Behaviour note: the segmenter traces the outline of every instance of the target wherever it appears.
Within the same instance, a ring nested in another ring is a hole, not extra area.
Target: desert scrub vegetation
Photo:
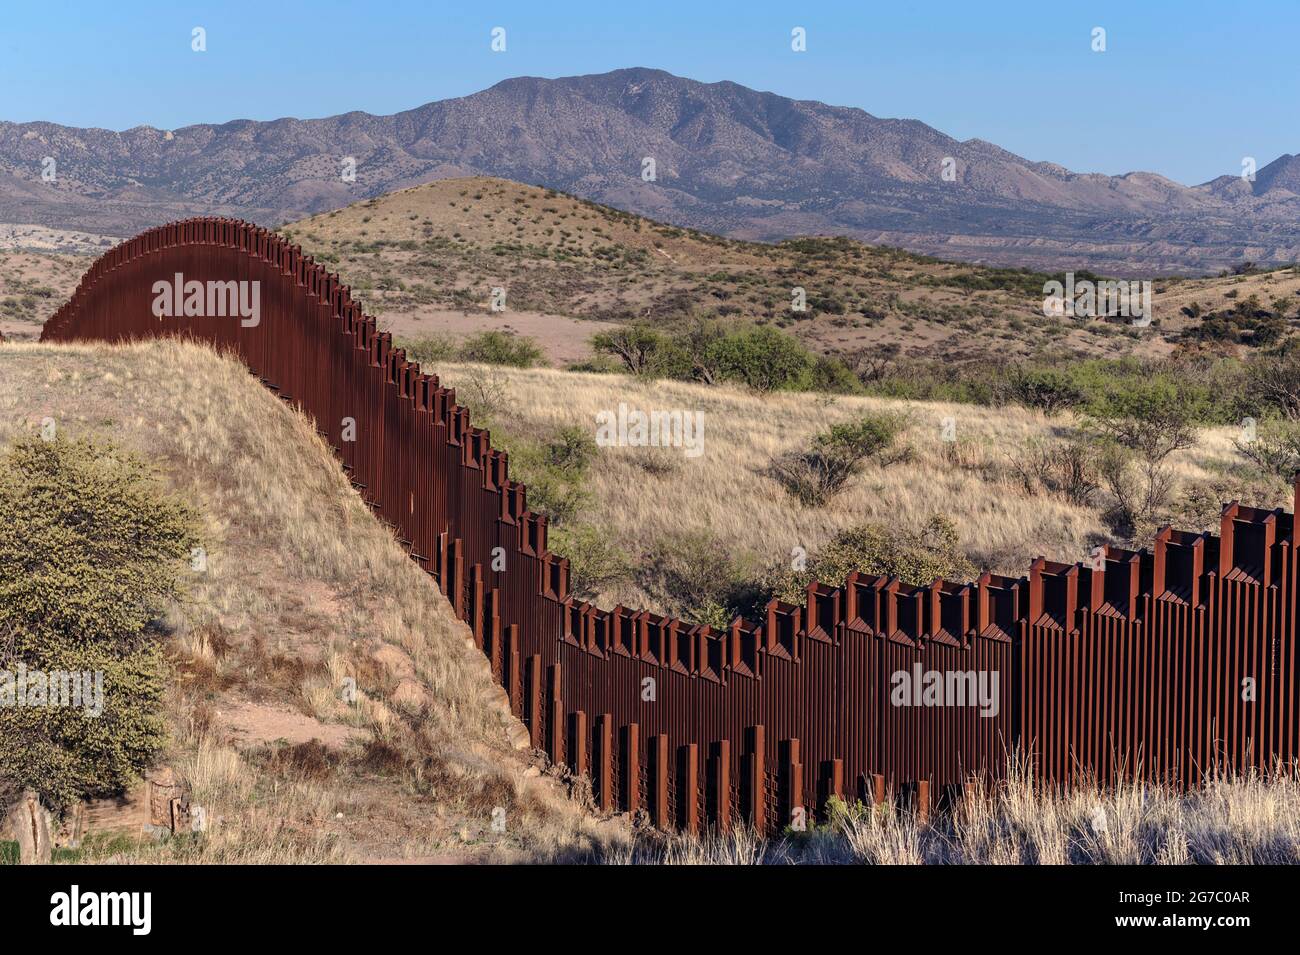
[[[1106,790],[1084,786],[1065,793],[1035,786],[1022,765],[1014,765],[1007,779],[991,787],[980,786],[923,825],[909,809],[896,807],[892,797],[879,807],[832,799],[823,818],[804,831],[766,838],[742,827],[726,835],[711,831],[701,838],[649,834],[592,860],[611,864],[720,865],[821,864],[918,865],[1275,865],[1300,863],[1300,788],[1292,766],[1267,779],[1258,775],[1210,775],[1194,791],[1182,792],[1155,785],[1124,784]]]
[[[441,362],[455,361],[526,368],[535,366],[543,362],[543,352],[534,340],[509,331],[487,330],[470,337],[458,344],[449,337],[436,335],[413,339],[398,339],[394,347],[404,349],[409,359],[430,366],[430,372]]]
[[[814,435],[807,447],[784,452],[773,459],[770,465],[771,474],[790,494],[806,506],[820,506],[841,489],[859,470],[864,459],[875,458],[883,467],[895,463],[907,455],[889,455],[896,439],[906,426],[904,415],[887,413],[867,415],[858,420],[834,425]]]
[[[118,794],[138,779],[166,742],[161,700],[168,675],[160,643],[159,622],[167,605],[182,595],[182,568],[196,539],[194,516],[183,502],[165,493],[140,458],[111,444],[55,435],[50,441],[30,434],[17,439],[0,457],[0,737],[0,791],[35,790],[51,808],[63,810],[74,800]],[[83,685],[81,705],[71,705],[66,689],[55,690],[55,673],[95,679],[95,689]],[[26,670],[25,690],[15,687],[20,670]],[[14,697],[22,692],[29,706]]]
[[[953,522],[942,514],[934,514],[914,528],[879,522],[852,527],[840,532],[808,559],[805,566],[793,570],[774,586],[774,595],[787,602],[802,603],[808,585],[815,581],[842,581],[853,571],[898,578],[904,582],[928,583],[938,578],[963,581],[973,579],[978,570],[965,554]]]
[[[853,393],[861,390],[857,379],[838,358],[815,355],[795,337],[769,325],[755,324],[698,314],[665,326],[635,323],[593,336],[592,347],[597,354],[616,359],[628,373],[649,378],[662,378],[708,384],[730,383],[764,394],[779,391],[822,391],[836,393]]]
[[[830,582],[850,569],[904,566],[896,551],[940,558],[930,563],[913,562],[902,578],[925,584],[936,575],[965,580],[984,569],[1020,577],[1036,555],[1068,562],[1085,559],[1098,543],[1146,545],[1142,529],[1166,519],[1188,529],[1213,529],[1224,501],[1235,499],[1264,508],[1288,502],[1285,480],[1264,474],[1241,450],[1241,426],[1195,422],[1200,406],[1186,403],[1177,387],[1164,379],[1141,383],[1136,373],[1114,391],[1097,395],[1090,415],[1068,407],[1049,415],[1012,404],[992,406],[784,392],[758,394],[751,388],[628,375],[499,368],[514,409],[492,437],[518,435],[543,446],[566,427],[595,434],[596,413],[619,407],[692,411],[704,416],[703,454],[692,459],[676,447],[598,448],[575,483],[586,494],[585,504],[556,525],[552,548],[571,558],[579,594],[608,608],[619,603],[667,614],[687,607],[687,620],[714,620],[753,604],[753,592],[786,593],[798,554],[813,565],[857,534],[868,544],[855,568],[823,560],[817,576]],[[771,463],[835,449],[834,432],[863,454],[836,490],[824,496],[792,494],[773,471]],[[680,565],[664,552],[681,543],[716,557],[692,584],[694,560]],[[486,367],[449,363],[439,368],[446,383],[459,388]],[[932,517],[943,518],[953,537],[924,532]],[[1143,456],[1155,456],[1158,482],[1148,485]],[[512,450],[512,474],[528,484]]]

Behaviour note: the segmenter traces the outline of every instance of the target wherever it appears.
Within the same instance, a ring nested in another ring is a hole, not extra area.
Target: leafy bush
[[[459,348],[458,357],[461,361],[529,368],[541,363],[543,354],[539,345],[531,339],[504,331],[489,330],[467,339]]]
[[[937,578],[966,581],[975,577],[976,569],[960,548],[960,541],[953,522],[943,515],[932,515],[918,530],[878,523],[868,523],[842,531],[809,560],[805,569],[792,571],[774,588],[776,597],[791,603],[802,603],[807,586],[815,580],[838,585],[853,571],[896,577],[909,584],[926,584]]]
[[[629,373],[636,375],[655,373],[669,339],[663,333],[647,325],[632,324],[607,332],[597,333],[591,340],[592,349],[599,354],[612,356],[618,359]]]
[[[589,503],[586,475],[597,449],[594,438],[585,428],[571,426],[559,429],[551,439],[540,443],[507,439],[502,444],[510,453],[511,467],[515,477],[527,486],[529,507],[560,523],[574,519]]]
[[[1050,416],[1062,410],[1084,404],[1088,395],[1067,372],[1058,368],[1037,368],[1029,367],[1016,370],[1009,378],[1009,394],[1012,400],[1027,407],[1040,409]]]
[[[717,338],[709,346],[707,358],[719,379],[743,384],[762,394],[782,390],[802,391],[810,388],[815,361],[809,352],[793,337],[769,326],[760,326],[731,332]]]
[[[1275,419],[1269,419],[1258,423],[1253,440],[1237,440],[1235,445],[1240,453],[1265,474],[1290,481],[1300,467],[1300,422]]]
[[[760,393],[812,390],[854,394],[862,390],[856,375],[837,358],[814,356],[798,339],[771,326],[730,324],[705,316],[695,316],[666,331],[643,324],[634,324],[592,337],[592,348],[599,354],[616,358],[631,374],[715,384],[727,382],[743,385]]]
[[[866,458],[880,455],[891,447],[904,425],[903,419],[897,415],[876,414],[865,416],[855,422],[836,425],[816,435],[807,449],[787,452],[773,459],[768,472],[805,506],[819,506],[841,489]]]
[[[1113,385],[1104,389],[1089,403],[1086,414],[1092,425],[1104,435],[1126,448],[1137,451],[1145,461],[1157,463],[1174,451],[1191,447],[1195,440],[1195,424],[1207,417],[1201,403],[1204,397],[1196,390],[1171,377],[1156,377],[1140,385],[1119,386]]]
[[[657,542],[639,571],[640,582],[669,613],[682,619],[719,628],[726,627],[737,614],[742,614],[763,597],[746,560],[736,558],[725,544],[706,532],[685,532],[665,537]]]
[[[395,346],[404,350],[408,359],[424,365],[431,365],[456,360],[458,348],[448,335],[433,335],[418,339],[396,341]]]
[[[552,550],[568,558],[570,562],[570,587],[575,596],[583,600],[594,600],[601,591],[631,575],[632,567],[628,555],[614,544],[608,532],[590,523],[578,523],[558,526],[550,533],[549,545]]]
[[[164,493],[141,460],[113,446],[60,437],[53,441],[21,439],[0,460],[0,671],[102,673],[103,713],[91,716],[87,706],[0,706],[0,781],[35,790],[51,805],[122,791],[146,767],[166,737],[160,709],[164,686],[165,663],[152,631],[159,612],[180,594],[179,573],[194,541],[194,518],[187,507]]]
[[[117,447],[61,437],[49,442],[34,438],[16,442],[0,460],[0,626],[31,634],[35,639],[63,637],[85,644],[100,642],[134,645],[160,608],[177,595],[177,559],[188,556],[193,539],[193,518],[187,507],[165,495],[141,460]]]
[[[1275,354],[1255,355],[1246,363],[1244,388],[1247,406],[1258,410],[1253,416],[1262,418],[1265,411],[1272,409],[1290,419],[1300,419],[1300,348],[1284,347]]]

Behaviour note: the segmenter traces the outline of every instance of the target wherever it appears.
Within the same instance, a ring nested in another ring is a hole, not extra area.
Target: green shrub
[[[541,362],[543,353],[537,343],[531,339],[504,331],[488,330],[467,339],[460,347],[457,357],[462,361],[526,368],[533,367]]]
[[[585,477],[598,448],[589,430],[576,426],[560,428],[548,441],[538,442],[507,438],[502,444],[510,453],[511,469],[516,479],[527,485],[529,507],[559,523],[572,520],[591,502]]]
[[[707,384],[726,382],[743,385],[760,393],[813,390],[840,393],[858,393],[863,389],[855,374],[837,358],[815,356],[798,339],[771,326],[726,323],[707,316],[694,316],[666,331],[639,323],[593,336],[591,346],[600,355],[616,358],[629,373],[651,377],[698,381]]]
[[[93,711],[89,700],[81,706],[0,706],[0,735],[6,743],[0,749],[0,775],[18,788],[33,788],[49,806],[63,806],[80,799],[113,795],[126,789],[152,761],[167,739],[166,725],[161,713],[166,684],[166,665],[157,642],[147,642],[135,648],[78,645],[61,640],[7,659],[0,668],[15,674],[19,658],[29,670],[102,675],[102,711]]]
[[[448,335],[433,335],[418,339],[396,341],[395,346],[405,351],[408,359],[419,363],[423,366],[454,361],[458,353],[458,348]]]
[[[909,584],[927,584],[937,578],[967,582],[975,576],[976,568],[961,550],[959,537],[951,520],[941,515],[933,515],[917,530],[877,523],[868,523],[840,532],[808,561],[805,569],[791,571],[774,589],[774,595],[790,603],[802,603],[808,585],[815,580],[835,585],[842,583],[851,571],[895,577]]]
[[[0,783],[34,790],[55,807],[79,798],[117,793],[139,776],[166,738],[161,712],[165,672],[164,658],[152,632],[161,609],[180,595],[180,572],[194,542],[194,517],[187,507],[164,493],[143,462],[113,446],[60,437],[53,441],[21,439],[0,460],[0,670],[15,675],[20,669],[102,674],[102,712],[93,716],[89,699],[80,706],[0,706]],[[13,679],[0,683],[0,694],[16,693]]]
[[[1040,409],[1050,416],[1062,410],[1083,404],[1087,398],[1087,394],[1067,371],[1057,368],[1037,368],[1030,367],[1017,369],[1009,378],[1009,394],[1013,400],[1027,407]]]
[[[549,536],[549,546],[551,550],[568,558],[570,562],[570,587],[575,596],[584,600],[594,600],[603,589],[628,578],[633,568],[627,554],[615,545],[607,531],[588,523],[571,524],[556,526]]]
[[[84,643],[103,641],[135,645],[157,611],[178,594],[176,561],[188,555],[194,539],[193,516],[185,506],[165,494],[140,459],[114,446],[59,437],[51,443],[34,438],[17,442],[0,460],[0,629],[15,629],[39,637],[57,635]]]
[[[1240,453],[1266,475],[1277,477],[1289,482],[1300,468],[1300,422],[1288,420],[1268,419],[1258,423],[1253,439],[1247,440],[1237,440],[1235,444]]]
[[[669,613],[684,620],[721,629],[726,627],[737,614],[744,615],[762,596],[750,560],[735,557],[726,544],[707,532],[683,532],[667,536],[657,541],[638,572],[641,584]]]
[[[903,417],[890,414],[869,414],[854,422],[836,425],[814,436],[808,448],[787,452],[774,458],[769,467],[769,473],[791,494],[806,506],[819,506],[841,489],[866,458],[881,455],[890,448],[905,425]]]
[[[1207,417],[1204,394],[1173,376],[1155,376],[1143,382],[1115,382],[1103,387],[1087,405],[1084,414],[1094,428],[1124,447],[1138,452],[1144,460],[1158,463],[1174,451],[1189,447],[1195,442],[1195,425]]]
[[[669,340],[663,333],[647,325],[632,324],[607,332],[598,333],[591,338],[591,345],[596,354],[615,357],[629,373],[637,375],[657,373],[662,354]]]
[[[784,390],[797,391],[808,390],[812,384],[815,359],[794,337],[769,326],[759,326],[729,332],[716,338],[709,346],[706,357],[719,379],[742,384],[760,393]]]

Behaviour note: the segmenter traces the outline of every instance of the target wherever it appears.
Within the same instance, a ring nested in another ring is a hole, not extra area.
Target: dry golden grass
[[[156,463],[162,479],[203,514],[207,571],[190,576],[186,601],[168,616],[175,679],[168,710],[174,739],[167,756],[213,823],[205,839],[113,849],[119,857],[153,861],[243,862],[350,861],[380,858],[542,858],[584,851],[619,832],[586,816],[513,744],[520,733],[483,659],[439,592],[363,504],[310,424],[260,387],[241,364],[194,345],[163,341],[137,346],[0,345],[0,447],[50,416],[65,433],[112,439]],[[360,697],[350,706],[339,693],[342,677],[354,678]],[[505,834],[490,831],[491,813],[498,806],[507,810]],[[309,739],[320,739],[330,756],[312,756]]]
[[[1251,865],[1300,864],[1300,785],[1293,771],[1267,780],[1257,776],[1209,779],[1199,791],[1180,793],[1158,787],[1131,785],[1105,791],[1078,789],[1064,795],[1037,790],[1013,760],[1007,781],[990,791],[980,791],[922,826],[911,812],[882,807],[842,806],[829,820],[805,833],[768,841],[743,828],[724,836],[713,832],[702,838],[646,838],[608,853],[602,861],[615,864],[724,865],[784,864],[983,865]]]
[[[545,437],[561,426],[576,425],[595,434],[595,414],[625,404],[632,409],[700,412],[704,421],[703,454],[692,459],[676,448],[601,448],[590,471],[591,509],[585,520],[634,559],[679,534],[704,533],[722,540],[740,562],[759,567],[788,564],[796,547],[812,555],[838,532],[858,524],[880,521],[916,528],[931,514],[945,514],[955,522],[963,547],[978,567],[1019,576],[1038,555],[1065,562],[1084,560],[1092,546],[1112,540],[1098,507],[1083,507],[1044,493],[1028,495],[1009,467],[1012,456],[1031,442],[1056,442],[1075,422],[1014,406],[1001,408],[856,397],[827,398],[802,394],[759,396],[732,388],[543,369],[487,369],[482,366],[446,364],[436,369],[473,406],[474,383],[489,374],[502,382],[504,407],[491,422],[513,435]],[[815,433],[868,412],[904,415],[909,425],[898,441],[910,449],[910,460],[885,465],[870,463],[824,506],[810,507],[800,504],[766,472],[769,461],[784,451],[804,447]],[[1209,480],[1241,459],[1234,447],[1235,428],[1202,430],[1198,445],[1170,459],[1181,483]],[[601,605],[656,606],[655,596],[634,580],[622,580],[598,594]],[[954,425],[956,442],[942,441],[945,419]],[[1270,507],[1284,501],[1253,501]]]

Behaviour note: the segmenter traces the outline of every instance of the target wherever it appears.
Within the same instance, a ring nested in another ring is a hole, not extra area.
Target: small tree
[[[165,494],[140,460],[110,445],[59,438],[53,441],[20,440],[0,460],[0,670],[12,674],[19,670],[88,674],[102,686],[102,712],[93,713],[91,706],[0,706],[0,784],[34,789],[52,805],[120,791],[146,767],[166,737],[160,711],[166,668],[152,628],[161,609],[180,594],[179,571],[194,541],[192,514],[183,504]]]
[[[644,325],[634,324],[611,331],[598,333],[591,338],[591,346],[597,353],[614,356],[621,361],[628,372],[635,375],[653,374],[668,342],[667,337],[657,330]]]
[[[1204,412],[1202,395],[1183,389],[1167,377],[1158,377],[1142,383],[1108,390],[1090,403],[1088,413],[1091,423],[1101,434],[1122,446],[1137,452],[1145,462],[1158,463],[1175,451],[1191,447],[1195,442],[1197,421]]]
[[[1011,399],[1027,407],[1040,409],[1050,417],[1060,411],[1083,404],[1087,397],[1086,392],[1073,381],[1067,373],[1055,368],[1017,368],[1011,372],[1008,381],[1008,391]]]
[[[708,351],[709,362],[720,379],[741,383],[762,394],[780,390],[806,390],[812,383],[816,360],[794,337],[769,326],[759,326],[731,332],[719,337],[710,344]]]
[[[787,452],[773,459],[768,472],[805,506],[819,506],[841,489],[866,458],[880,455],[891,447],[904,426],[904,420],[896,415],[867,415],[855,422],[836,425],[814,437],[807,449]]]
[[[1099,470],[1104,482],[1114,499],[1114,505],[1110,517],[1116,532],[1130,540],[1145,539],[1167,520],[1174,484],[1173,472],[1159,460],[1144,457],[1131,449],[1112,442],[1103,447],[1100,457]]]
[[[804,570],[792,572],[775,589],[775,595],[788,602],[801,603],[808,584],[815,580],[838,585],[852,571],[895,577],[912,584],[926,584],[937,578],[966,581],[974,577],[977,570],[961,549],[959,536],[952,521],[944,515],[931,515],[918,529],[879,523],[868,523],[841,531],[814,555]]]

